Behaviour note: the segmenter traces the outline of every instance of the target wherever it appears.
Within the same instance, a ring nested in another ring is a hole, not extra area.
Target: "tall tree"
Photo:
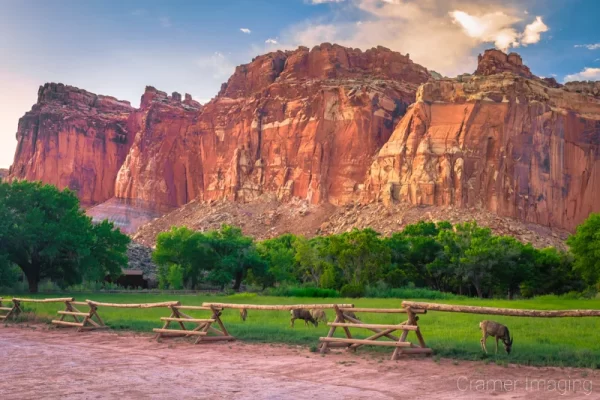
[[[206,271],[213,269],[217,259],[210,238],[200,232],[196,232],[184,227],[173,227],[170,231],[161,233],[157,237],[156,249],[151,256],[161,270],[159,276],[162,277],[162,285],[165,286],[170,272],[176,264],[181,270],[183,285],[195,289]]]
[[[233,290],[239,290],[243,279],[249,270],[259,271],[263,274],[264,263],[258,254],[252,238],[243,235],[241,229],[228,225],[223,225],[219,231],[212,231],[207,234],[211,246],[216,254],[217,261],[210,276],[213,281],[217,281],[222,284],[228,278],[234,281]]]
[[[585,280],[590,284],[595,284],[599,282],[600,278],[600,213],[592,214],[581,224],[576,228],[576,233],[570,236],[567,241],[571,251],[575,257],[575,268],[580,271]]]
[[[79,206],[79,202],[74,193],[66,189],[60,192],[56,187],[36,182],[19,181],[10,183],[0,183],[0,217],[3,232],[0,236],[0,257],[21,268],[28,281],[30,292],[37,292],[40,279],[49,278],[62,285],[78,283],[89,273],[88,266],[92,264],[93,276],[98,277],[106,273],[118,275],[121,266],[126,265],[125,247],[129,239],[113,228],[111,224],[101,224],[99,228],[94,228],[90,219]]]

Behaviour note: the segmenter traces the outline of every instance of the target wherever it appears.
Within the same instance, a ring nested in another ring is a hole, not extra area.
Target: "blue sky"
[[[556,76],[557,80],[572,79],[600,80],[600,43],[600,31],[597,27],[600,4],[598,0],[417,0],[279,0],[97,1],[62,1],[0,0],[0,168],[12,164],[18,119],[35,103],[38,86],[49,81],[60,82],[130,101],[137,106],[145,85],[151,85],[168,92],[190,93],[198,100],[205,101],[214,96],[238,64],[249,62],[253,56],[280,48],[293,48],[299,45],[310,46],[327,41],[365,49],[379,44],[410,55],[418,63],[449,76],[475,70],[477,54],[486,48],[497,46],[519,52],[535,74],[542,76]]]

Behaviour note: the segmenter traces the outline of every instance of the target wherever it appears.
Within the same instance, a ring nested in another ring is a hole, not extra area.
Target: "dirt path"
[[[486,365],[480,362],[460,362],[456,366],[451,360],[411,359],[394,362],[387,360],[388,355],[360,353],[356,355],[340,352],[322,356],[297,347],[237,343],[196,345],[180,340],[167,340],[159,344],[146,335],[118,334],[107,332],[76,333],[72,331],[51,329],[44,327],[0,327],[0,398],[4,400],[15,399],[217,399],[437,399],[585,399],[600,398],[600,372],[589,370]],[[531,379],[543,380],[542,384],[531,386]],[[559,386],[552,386],[555,380]]]

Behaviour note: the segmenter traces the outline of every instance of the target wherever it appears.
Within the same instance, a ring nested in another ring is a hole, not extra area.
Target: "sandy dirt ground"
[[[28,327],[0,326],[0,399],[278,399],[545,399],[600,399],[600,372],[592,370],[487,365],[477,362],[410,358],[397,361],[388,361],[388,354],[361,352],[352,355],[341,351],[322,356],[306,348],[277,345],[235,343],[214,343],[194,345],[182,339],[156,342],[150,336],[127,333],[95,332],[77,333],[69,329],[55,329],[42,326]]]

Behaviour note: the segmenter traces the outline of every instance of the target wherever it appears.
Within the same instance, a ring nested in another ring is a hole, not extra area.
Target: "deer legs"
[[[482,350],[484,350],[486,354],[488,353],[487,350],[486,345],[487,335],[485,332],[481,340],[480,341]]]

